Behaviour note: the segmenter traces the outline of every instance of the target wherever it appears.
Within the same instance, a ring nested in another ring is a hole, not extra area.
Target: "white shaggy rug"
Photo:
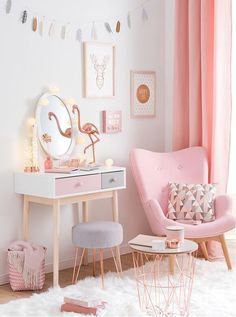
[[[101,282],[99,278],[87,278],[74,285],[62,288],[51,289],[43,294],[34,294],[31,298],[16,300],[12,301],[6,304],[0,305],[0,317],[9,316],[69,316],[85,316],[80,314],[70,313],[61,313],[59,309],[65,295],[69,296],[75,293],[88,296],[101,298],[107,301],[106,309],[99,315],[104,316],[124,317],[128,316],[137,317],[147,315],[140,310],[138,301],[136,283],[134,277],[134,270],[125,271],[121,280],[113,273],[106,274],[105,283],[106,288],[104,291],[99,287]],[[227,271],[226,265],[224,261],[212,262],[208,262],[204,260],[197,260],[197,265],[190,306],[190,317],[236,317],[235,295],[236,293],[236,270]]]

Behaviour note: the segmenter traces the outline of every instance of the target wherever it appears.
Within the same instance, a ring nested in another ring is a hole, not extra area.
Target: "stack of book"
[[[105,306],[106,302],[101,300],[94,299],[90,299],[74,296],[70,297],[64,297],[64,302],[61,306],[61,312],[71,312],[83,314],[98,315],[101,310],[105,308]]]

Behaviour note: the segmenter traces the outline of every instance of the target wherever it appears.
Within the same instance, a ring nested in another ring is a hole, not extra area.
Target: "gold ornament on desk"
[[[88,149],[88,148],[92,147],[93,159],[90,163],[95,163],[95,150],[94,145],[98,142],[100,141],[98,128],[93,124],[88,122],[81,126],[80,117],[80,111],[77,105],[73,105],[72,110],[72,111],[74,114],[76,110],[77,111],[78,119],[78,129],[81,133],[86,134],[87,134],[91,142],[89,145],[84,148],[84,155]]]
[[[95,149],[94,145],[98,142],[100,141],[98,128],[92,123],[87,122],[82,126],[81,127],[80,116],[80,111],[77,105],[73,105],[72,110],[72,111],[74,115],[76,111],[77,113],[77,124],[79,132],[88,136],[91,142],[91,143],[84,148],[84,155],[91,146],[92,148],[92,155],[93,153],[92,161],[89,163],[95,163],[96,159],[95,158]],[[62,129],[59,120],[57,116],[54,112],[49,112],[48,115],[49,120],[55,119],[54,120],[55,122],[57,127],[60,134],[66,138],[71,138],[72,134],[72,128],[67,128],[64,132]],[[80,136],[77,140],[77,144],[82,144],[85,140],[81,137]]]

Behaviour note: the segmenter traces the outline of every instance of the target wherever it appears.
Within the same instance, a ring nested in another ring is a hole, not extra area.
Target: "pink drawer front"
[[[94,174],[96,175],[82,176],[77,176],[73,177],[61,178],[56,179],[56,189],[55,191],[57,196],[64,195],[75,194],[77,193],[95,191],[101,189],[101,175],[99,174]]]

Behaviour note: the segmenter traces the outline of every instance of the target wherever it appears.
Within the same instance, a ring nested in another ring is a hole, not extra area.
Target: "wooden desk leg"
[[[114,192],[113,190],[112,203],[113,220],[113,221],[118,222],[119,220],[118,203],[118,194],[116,190]],[[120,248],[118,245],[115,249],[116,253],[116,260],[118,264],[119,262],[119,267],[121,268],[120,252]]]
[[[88,203],[87,201],[83,201],[82,204],[82,221],[84,222],[88,222]],[[85,251],[83,259],[83,265],[88,265],[88,251],[86,248]]]
[[[56,199],[53,203],[53,286],[55,287],[59,285],[59,245],[60,225],[60,200]]]
[[[118,194],[116,190],[114,192],[113,190],[112,203],[112,207],[113,217],[113,221],[117,222],[119,221],[118,206]]]
[[[23,233],[22,231],[23,236],[23,240],[26,240],[26,242],[29,238],[29,203],[28,196],[26,195],[24,195],[23,206]]]

